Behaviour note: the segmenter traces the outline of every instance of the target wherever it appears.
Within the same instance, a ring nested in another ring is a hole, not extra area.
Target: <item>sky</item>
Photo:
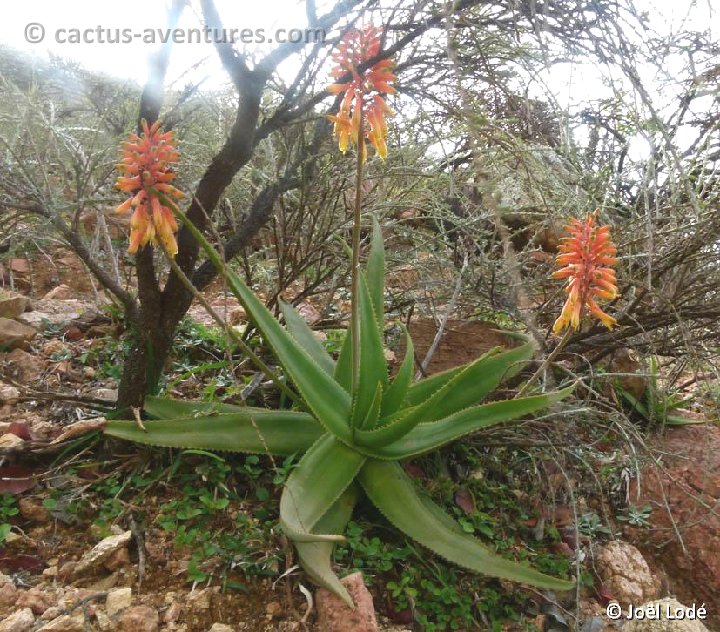
[[[166,2],[162,0],[122,0],[118,2],[99,2],[95,0],[76,0],[61,2],[54,0],[22,0],[13,4],[13,11],[4,11],[0,31],[0,42],[20,50],[46,57],[48,52],[80,62],[86,69],[135,80],[142,85],[147,74],[147,58],[159,47],[159,39],[166,28]],[[306,28],[304,2],[297,0],[265,0],[258,2],[247,0],[215,0],[226,29],[265,29],[266,36],[272,37],[277,29]],[[183,81],[189,68],[198,63],[202,64],[195,73],[209,76],[211,84],[220,84],[226,81],[212,44],[198,41],[190,43],[175,43],[168,76]],[[200,28],[201,22],[196,2],[185,10],[178,29]],[[94,41],[124,39],[132,35],[133,43],[73,43],[73,37],[84,36],[89,28],[87,38]],[[43,38],[41,42],[27,41]],[[145,42],[154,39],[156,43]]]
[[[166,0],[122,0],[118,2],[99,2],[95,0],[22,0],[13,4],[13,10],[4,12],[0,30],[0,43],[44,57],[50,52],[61,57],[78,61],[87,69],[144,83],[147,71],[147,58],[159,47],[159,38],[166,28]],[[542,98],[550,90],[559,106],[568,111],[578,111],[587,100],[612,96],[613,87],[602,80],[604,70],[580,57],[554,67],[550,72],[528,76],[528,94]],[[215,0],[226,29],[265,29],[265,37],[273,37],[277,29],[303,29],[306,25],[304,0]],[[635,6],[649,15],[651,24],[657,32],[670,33],[684,28],[709,29],[716,39],[720,33],[720,9],[713,11],[713,0],[635,0]],[[204,78],[203,88],[210,89],[227,85],[227,77],[221,67],[211,43],[175,43],[168,75],[168,88],[180,88],[189,82]],[[182,29],[199,28],[202,23],[197,1],[185,10],[178,28]],[[72,43],[72,37],[87,31],[90,39],[124,39],[129,32],[133,37],[132,43]],[[283,76],[293,76],[297,58],[292,58],[279,70]],[[657,84],[672,77],[673,68],[668,68],[666,77],[642,77]],[[247,50],[269,50],[273,45],[247,44]],[[321,14],[333,0],[318,0],[318,10]],[[643,139],[638,139],[637,146],[640,156],[648,151]],[[656,70],[639,68],[642,73]],[[146,38],[156,43],[145,43]]]

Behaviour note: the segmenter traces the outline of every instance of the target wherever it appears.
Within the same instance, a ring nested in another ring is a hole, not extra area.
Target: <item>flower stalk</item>
[[[363,171],[364,159],[364,140],[362,136],[363,126],[362,102],[358,105],[359,125],[358,133],[359,141],[363,148],[358,150],[356,158],[356,169],[355,192],[351,250],[352,248],[351,275],[351,322],[352,350],[352,379],[353,391],[357,392],[360,379],[360,307],[359,303],[360,285],[360,237]]]

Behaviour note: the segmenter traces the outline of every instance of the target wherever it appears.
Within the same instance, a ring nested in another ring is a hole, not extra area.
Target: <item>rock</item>
[[[65,300],[72,299],[76,298],[77,293],[68,286],[63,284],[61,284],[48,292],[43,296],[43,300]]]
[[[7,433],[0,436],[0,448],[7,449],[18,449],[23,447],[25,441],[16,435],[11,433]]]
[[[107,592],[116,587],[120,583],[124,583],[123,579],[118,572],[113,572],[112,574],[102,578],[88,585],[88,588],[96,592]]]
[[[650,518],[652,529],[633,530],[627,534],[639,548],[665,572],[669,579],[669,591],[684,603],[720,604],[720,516],[717,510],[717,503],[720,496],[720,425],[708,424],[666,429],[664,436],[650,447],[663,455],[663,470],[651,465],[641,472],[639,490],[635,480],[630,490],[630,500],[638,506],[649,504],[653,508]],[[708,626],[720,629],[720,611],[715,607],[708,611]],[[677,532],[682,538],[682,544],[677,537]]]
[[[211,607],[211,603],[213,591],[211,588],[206,588],[199,591],[195,591],[190,593],[187,598],[188,605],[191,609],[206,610]]]
[[[15,404],[20,396],[19,389],[13,386],[7,385],[0,382],[0,404],[4,404],[11,405]]]
[[[85,619],[84,614],[80,613],[72,616],[68,615],[62,615],[56,618],[39,628],[36,632],[85,632],[86,628],[85,623]]]
[[[642,399],[648,386],[648,378],[642,375],[644,368],[642,364],[638,359],[634,351],[627,348],[621,348],[613,353],[608,360],[607,367],[608,372],[617,373],[621,374],[617,378],[621,387],[637,399]]]
[[[120,611],[130,607],[132,600],[132,592],[130,587],[124,587],[111,590],[106,597],[106,605],[105,607],[107,615],[111,617]]]
[[[93,304],[75,299],[64,300],[52,299],[43,299],[34,302],[33,311],[27,312],[17,318],[19,321],[28,325],[44,329],[47,325],[58,326],[66,324],[78,318],[85,312],[93,309]]]
[[[157,632],[159,625],[159,619],[158,612],[154,609],[146,605],[140,605],[128,609],[124,611],[119,621],[118,632]]]
[[[282,605],[278,602],[274,601],[266,604],[266,617],[268,620],[272,620],[281,616],[282,612]]]
[[[234,628],[226,624],[220,623],[214,623],[208,632],[235,632]]]
[[[9,582],[4,582],[0,587],[0,606],[10,606],[15,604],[17,597],[18,591],[13,582],[11,581]]]
[[[27,632],[34,626],[35,618],[30,608],[22,608],[24,609],[17,610],[0,622],[0,632]]]
[[[104,388],[99,388],[89,394],[94,398],[115,402],[117,401],[118,393],[118,389]]]
[[[19,499],[18,504],[20,515],[27,520],[38,522],[47,522],[50,518],[50,513],[37,499],[28,497],[23,497]]]
[[[22,384],[27,384],[40,378],[44,372],[45,364],[42,359],[21,349],[15,349],[3,357],[11,374],[15,377],[16,381]]]
[[[34,338],[37,332],[35,328],[26,324],[13,320],[4,317],[0,317],[0,345],[11,349],[28,342]]]
[[[641,607],[646,610],[650,607],[654,607],[659,614],[659,618],[651,620],[649,617],[643,620],[628,620],[622,628],[623,632],[709,632],[707,627],[699,620],[685,618],[681,619],[677,616],[673,617],[676,612],[686,613],[687,608],[673,598],[667,598],[643,604]]]
[[[322,314],[311,304],[305,301],[299,303],[295,308],[302,318],[306,321],[308,325],[312,326],[322,318]]]
[[[638,549],[632,545],[622,541],[616,540],[603,545],[596,553],[595,560],[597,571],[606,587],[616,600],[624,606],[639,604],[657,597],[660,590],[660,582],[651,572],[646,561]]]
[[[350,575],[341,580],[348,591],[355,605],[355,609],[351,609],[338,597],[326,589],[319,589],[316,594],[316,602],[318,617],[318,632],[377,632],[379,628],[377,622],[372,597],[364,583],[362,574],[358,572]]]
[[[52,607],[47,609],[38,619],[46,621],[51,621],[61,616],[63,612],[61,608],[57,606]]]
[[[43,354],[49,357],[56,354],[64,354],[68,349],[66,345],[60,340],[56,338],[54,338],[43,345],[42,350]]]
[[[48,609],[56,605],[56,599],[50,594],[36,587],[34,587],[19,594],[15,605],[20,608],[29,608],[35,615],[39,615],[43,613]]]
[[[129,542],[132,536],[132,532],[128,530],[121,534],[107,537],[100,542],[90,551],[83,556],[76,566],[73,574],[76,576],[87,573],[88,571],[98,567],[119,549],[125,547]]]
[[[478,357],[496,347],[513,347],[513,340],[499,332],[496,325],[486,322],[451,319],[446,322],[445,332],[427,368],[427,374],[432,375],[477,359]],[[424,358],[435,338],[437,331],[437,325],[434,319],[425,317],[410,321],[408,327],[417,357]],[[404,336],[395,352],[396,358],[405,358]]]
[[[110,618],[106,613],[101,610],[96,611],[96,616],[97,626],[100,632],[114,632],[115,626],[114,622]]]
[[[130,558],[128,549],[124,547],[114,552],[104,563],[104,567],[108,570],[112,572],[130,563]]]
[[[170,605],[164,613],[162,618],[164,623],[173,623],[177,621],[182,613],[183,609],[183,605],[179,602],[175,601]]]
[[[0,317],[10,319],[14,319],[24,313],[30,302],[28,298],[22,295],[12,291],[0,290]]]

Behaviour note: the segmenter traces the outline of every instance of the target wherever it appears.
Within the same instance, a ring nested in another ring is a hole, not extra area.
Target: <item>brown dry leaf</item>
[[[60,435],[50,443],[59,443],[92,432],[104,429],[107,422],[105,417],[96,417],[98,418],[87,419],[76,422],[66,427]]]
[[[472,515],[475,511],[475,506],[473,497],[467,489],[464,488],[457,491],[454,499],[457,506],[461,508],[466,515]]]
[[[19,466],[5,466],[0,468],[0,493],[16,495],[24,492],[34,487],[35,481],[33,476],[34,472],[30,468]]]

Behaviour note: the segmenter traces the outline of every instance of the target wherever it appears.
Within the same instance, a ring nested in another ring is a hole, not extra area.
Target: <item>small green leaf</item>
[[[477,540],[465,533],[457,523],[418,489],[397,463],[369,459],[359,473],[359,480],[369,498],[391,523],[415,540],[449,561],[475,572],[553,590],[568,590],[575,586],[572,582],[551,577],[526,566],[500,557]]]

